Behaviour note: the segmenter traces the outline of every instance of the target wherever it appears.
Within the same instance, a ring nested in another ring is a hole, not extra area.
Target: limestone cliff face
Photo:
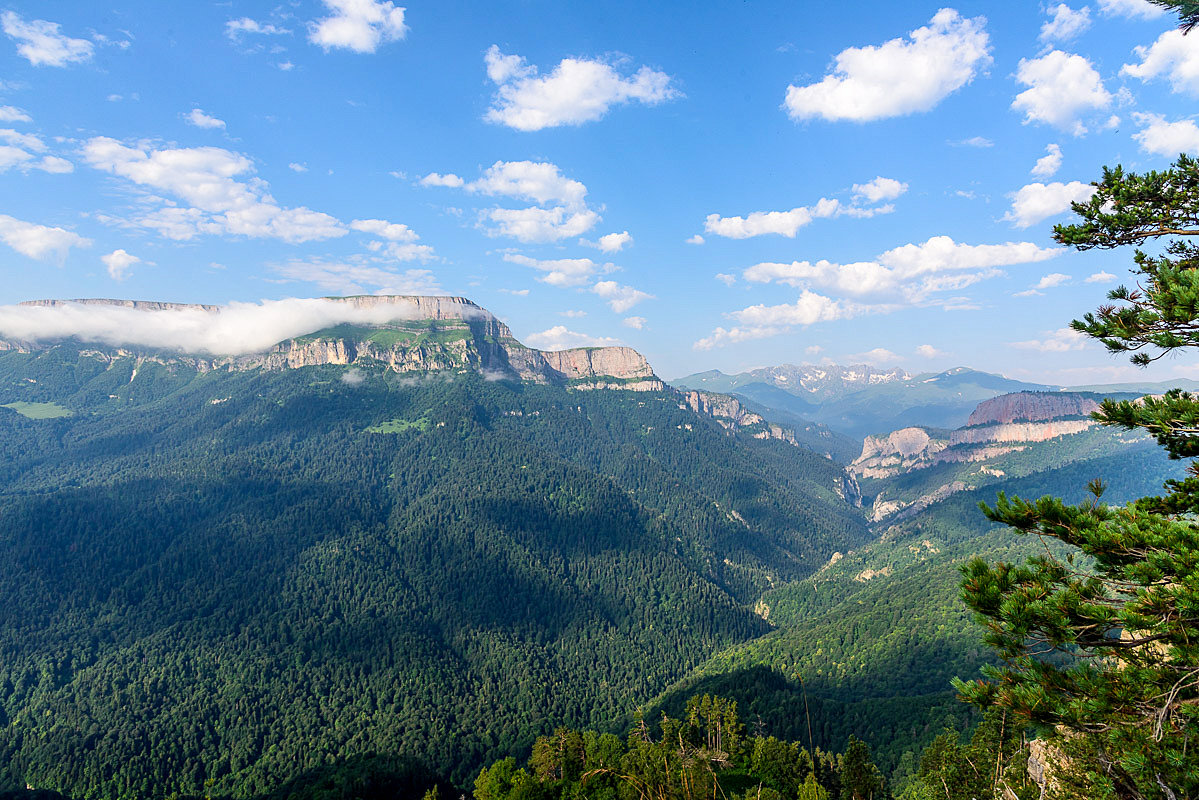
[[[1097,424],[1091,419],[1074,419],[1053,421],[1013,423],[959,429],[951,433],[950,446],[1010,442],[1039,442],[1062,436],[1082,432]]]
[[[729,430],[736,430],[740,428],[756,428],[751,434],[756,438],[775,439],[797,445],[793,432],[779,425],[767,422],[763,417],[746,409],[736,398],[728,395],[694,390],[681,391],[681,408],[688,408],[696,413],[711,417],[719,424]]]
[[[985,401],[978,405],[967,421],[967,427],[982,425],[1055,420],[1071,417],[1087,417],[1099,408],[1098,403],[1092,398],[1082,394],[1070,392],[1019,392],[999,396]]]
[[[617,389],[655,392],[666,388],[641,353],[626,347],[583,348],[544,352],[520,345],[508,327],[487,310],[462,297],[420,296],[354,296],[324,299],[358,309],[396,309],[395,322],[355,326],[358,336],[333,329],[279,342],[264,352],[235,356],[214,356],[134,347],[94,345],[88,355],[107,360],[130,357],[148,361],[185,366],[202,371],[218,370],[287,369],[328,364],[345,365],[365,364],[382,365],[399,373],[472,370],[537,382],[566,384],[575,389]],[[220,306],[109,299],[80,299],[76,300],[34,300],[21,305],[50,307],[68,304],[117,306],[144,311],[195,310],[221,314]],[[0,350],[39,350],[52,345],[0,339]],[[381,331],[393,333],[389,336],[370,335]]]
[[[862,454],[851,464],[850,469],[859,477],[880,478],[936,464],[935,457],[949,445],[944,439],[934,439],[924,429],[912,427],[898,430],[886,436],[869,436],[864,440]]]

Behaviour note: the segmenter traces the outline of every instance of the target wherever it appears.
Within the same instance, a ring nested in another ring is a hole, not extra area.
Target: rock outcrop
[[[968,419],[966,427],[983,425],[1056,420],[1072,417],[1087,417],[1099,408],[1099,404],[1091,397],[1077,392],[1018,392],[999,396],[980,403]]]
[[[767,439],[775,439],[798,445],[792,430],[767,421],[759,415],[746,409],[736,398],[729,395],[693,390],[680,391],[682,402],[679,408],[687,408],[697,413],[711,417],[719,424],[729,430],[746,429],[756,438]]]
[[[202,371],[218,370],[287,369],[326,364],[349,365],[381,365],[400,373],[468,370],[538,382],[564,384],[577,389],[618,389],[655,392],[665,387],[641,353],[626,347],[579,348],[560,351],[539,351],[520,344],[507,326],[487,310],[462,297],[422,296],[354,296],[324,299],[360,310],[394,310],[396,314],[379,316],[390,321],[343,325],[282,341],[263,351],[241,355],[207,355],[141,347],[92,345],[87,354],[107,360],[132,357],[145,361],[186,366]],[[65,305],[114,306],[150,312],[185,310],[221,314],[219,306],[111,299],[33,300],[21,305],[49,307]],[[0,339],[0,350],[38,351],[58,343]]]
[[[923,428],[910,427],[895,431],[886,436],[868,436],[864,441],[861,455],[851,465],[852,471],[860,477],[880,478],[933,465],[937,455],[948,446],[948,441],[930,436]]]

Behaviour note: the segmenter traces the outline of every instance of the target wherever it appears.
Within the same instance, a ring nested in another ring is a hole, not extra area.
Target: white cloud
[[[1098,4],[1102,12],[1107,15],[1146,19],[1153,19],[1161,16],[1166,13],[1165,9],[1150,3],[1145,0],[1098,0]]]
[[[237,19],[231,19],[226,22],[225,30],[227,38],[238,40],[243,34],[264,35],[278,35],[291,34],[290,30],[268,23],[260,23],[248,17],[244,17]]]
[[[647,321],[646,318],[638,316],[631,316],[622,320],[622,323],[626,326],[638,330],[643,330]]]
[[[736,276],[728,273],[718,273],[713,277],[722,282],[727,286],[733,286],[737,280]]]
[[[494,44],[484,56],[488,76],[498,86],[492,106],[485,115],[485,120],[523,131],[533,131],[565,125],[578,125],[602,118],[612,106],[636,101],[652,106],[678,97],[679,93],[671,84],[671,76],[644,66],[630,77],[622,77],[611,64],[601,60],[565,58],[548,75],[540,76],[535,66],[527,65],[522,57],[502,54]]]
[[[554,351],[585,347],[615,346],[620,344],[619,340],[609,337],[597,337],[569,330],[565,326],[559,325],[540,332],[532,333],[525,337],[525,342],[537,349],[549,351]]]
[[[62,67],[72,63],[80,63],[90,60],[94,52],[94,45],[87,40],[70,38],[60,32],[60,24],[42,20],[26,21],[14,12],[6,10],[0,17],[0,26],[7,35],[18,43],[17,52],[35,66],[45,65]]]
[[[1085,279],[1084,283],[1108,283],[1116,280],[1117,276],[1105,271],[1100,271],[1089,276]]]
[[[1070,280],[1070,276],[1062,273],[1051,273],[1042,277],[1032,288],[1038,290],[1060,286]]]
[[[319,259],[310,261],[294,260],[282,265],[273,266],[271,271],[280,276],[278,283],[303,282],[312,283],[326,291],[342,295],[376,294],[383,295],[440,295],[444,293],[432,272],[424,269],[411,269],[400,272],[366,264],[358,263],[328,262]]]
[[[31,117],[23,110],[13,106],[5,105],[0,105],[0,122],[31,122]]]
[[[92,241],[60,227],[50,227],[24,221],[0,213],[0,241],[22,254],[35,259],[44,259],[53,256],[61,263],[66,257],[71,247],[89,247]]]
[[[598,281],[590,290],[606,300],[612,310],[616,313],[623,313],[645,300],[654,298],[654,296],[626,285],[620,285],[614,280]]]
[[[378,324],[417,317],[421,314],[414,305],[400,300],[367,308],[333,300],[288,298],[281,300],[265,300],[258,303],[231,303],[215,311],[193,306],[179,309],[149,310],[121,306],[69,303],[52,306],[0,305],[0,335],[25,341],[51,341],[69,337],[116,346],[137,346],[178,350],[183,352],[234,355],[265,351],[279,342],[339,324]]]
[[[540,260],[520,254],[508,253],[503,256],[505,261],[529,267],[545,273],[545,277],[538,277],[539,281],[559,287],[581,286],[590,283],[597,275],[612,272],[616,267],[610,263],[601,265],[588,258]]]
[[[699,234],[696,234],[685,240],[685,243],[695,245],[702,245],[705,241],[703,236]]]
[[[748,282],[777,283],[798,287],[817,286],[856,296],[874,295],[892,300],[898,296],[908,303],[921,303],[934,293],[956,290],[999,274],[997,267],[1043,261],[1060,255],[1062,251],[1054,248],[1041,248],[1030,242],[1012,242],[995,245],[971,245],[958,243],[946,236],[937,236],[919,244],[908,244],[885,252],[872,261],[839,264],[827,261],[780,263],[764,262],[747,268],[742,275]]]
[[[190,113],[185,116],[186,121],[190,124],[196,127],[208,129],[226,129],[226,123],[222,120],[214,117],[207,114],[199,108],[195,108]]]
[[[408,29],[404,22],[404,8],[396,8],[392,2],[380,0],[322,0],[332,15],[309,23],[309,41],[320,46],[327,51],[334,48],[344,48],[360,53],[374,53],[381,43],[403,39]]]
[[[1025,124],[1036,122],[1046,123],[1070,132],[1078,137],[1088,130],[1080,119],[1086,112],[1110,107],[1113,97],[1105,88],[1099,74],[1085,57],[1054,50],[1044,56],[1033,59],[1022,59],[1019,63],[1016,75],[1018,82],[1030,88],[1018,94],[1012,103],[1012,108],[1025,113]]]
[[[932,19],[929,25],[912,31],[907,39],[897,38],[878,46],[848,48],[835,56],[833,72],[811,86],[788,86],[784,105],[793,119],[823,118],[827,120],[867,121],[929,110],[947,96],[965,85],[990,64],[989,41],[983,17],[963,18],[954,9],[941,9]]]
[[[1066,352],[1084,349],[1086,345],[1086,336],[1069,328],[1062,328],[1052,331],[1046,331],[1044,339],[1015,342],[1011,343],[1014,348],[1049,353],[1056,352]]]
[[[105,265],[110,276],[117,281],[126,279],[129,268],[135,264],[142,263],[142,259],[129,253],[123,249],[118,249],[109,254],[101,256],[101,260]]]
[[[308,167],[303,163],[296,162],[292,162],[288,164],[288,168],[293,171],[297,173],[304,173],[308,171]]]
[[[182,148],[154,150],[144,143],[132,148],[108,137],[94,137],[85,143],[82,154],[91,166],[126,179],[139,186],[164,191],[190,204],[191,208],[179,208],[169,204],[131,220],[130,224],[157,230],[169,239],[188,240],[200,234],[226,233],[254,237],[274,238],[293,243],[334,238],[346,234],[346,227],[332,216],[303,207],[282,208],[270,194],[266,182],[253,177],[253,164],[247,157],[216,147]],[[236,179],[245,175],[245,182]]]
[[[1077,37],[1091,26],[1090,9],[1087,5],[1075,11],[1063,2],[1047,11],[1051,18],[1042,25],[1039,37],[1042,41],[1066,41]]]
[[[866,352],[847,355],[845,359],[851,363],[863,363],[878,367],[889,367],[894,365],[903,360],[901,356],[889,350],[879,347]]]
[[[989,148],[994,146],[994,142],[986,137],[977,136],[951,143],[957,146],[964,146],[980,148]]]
[[[818,345],[811,345],[806,347],[804,351],[806,355],[813,356],[823,352],[824,348]]]
[[[576,180],[565,178],[557,165],[546,162],[518,161],[514,162],[497,161],[484,172],[483,176],[465,187],[469,191],[492,196],[505,196],[542,203],[560,203],[570,208],[584,207],[587,190],[584,184]],[[445,176],[446,180],[457,176]]]
[[[1199,150],[1199,128],[1193,120],[1182,120],[1169,123],[1162,115],[1134,112],[1133,117],[1135,122],[1142,127],[1141,131],[1133,135],[1143,151],[1172,158],[1183,152],[1194,152]]]
[[[1043,220],[1070,210],[1072,202],[1081,202],[1089,199],[1096,190],[1094,186],[1076,181],[1067,183],[1055,182],[1045,184],[1038,182],[1026,185],[1015,193],[1011,210],[1004,215],[1003,220],[1012,222],[1016,228],[1026,228]]]
[[[807,326],[820,322],[847,318],[860,312],[861,307],[854,306],[805,290],[795,303],[770,306],[762,304],[748,307],[726,315],[737,322],[739,326],[728,329],[717,327],[710,336],[696,341],[693,346],[696,350],[708,350],[725,344],[770,337],[788,332],[795,326]]]
[[[492,208],[481,213],[485,232],[491,236],[504,236],[528,243],[545,243],[578,236],[586,232],[599,222],[600,216],[589,209],[572,213],[563,206],[548,209],[533,207],[522,209]]]
[[[924,344],[919,346],[915,350],[916,354],[924,358],[936,358],[948,355],[948,353],[944,352],[929,344]]]
[[[566,311],[558,312],[560,316],[563,316],[569,318],[581,318],[586,316],[587,312],[580,310],[568,310]]]
[[[0,172],[4,172],[11,168],[15,168],[25,172],[31,169],[35,169],[55,174],[70,173],[74,168],[72,163],[57,156],[43,155],[39,158],[35,153],[44,153],[47,149],[46,144],[38,137],[31,134],[24,134],[11,129],[0,129],[0,155]]]
[[[1171,29],[1161,34],[1150,47],[1138,46],[1133,50],[1142,63],[1123,65],[1121,74],[1148,81],[1158,77],[1168,77],[1173,92],[1199,95],[1199,44],[1194,37],[1184,35],[1181,30]]]
[[[420,179],[419,183],[423,186],[429,187],[436,186],[454,188],[460,188],[464,186],[465,182],[461,177],[453,174],[442,175],[438,173],[432,172]]]
[[[605,253],[619,252],[626,246],[632,244],[634,238],[626,231],[619,233],[612,233],[602,236],[596,241],[592,241],[585,239],[580,239],[579,244],[584,246],[591,247],[598,249]]]
[[[1043,178],[1047,178],[1052,176],[1059,170],[1063,160],[1063,156],[1059,145],[1055,144],[1049,144],[1046,149],[1047,154],[1037,160],[1030,173],[1036,177]]]
[[[879,176],[864,184],[854,184],[852,188],[855,200],[865,200],[871,203],[876,203],[897,198],[908,190],[909,185],[895,179]]]
[[[400,242],[415,242],[419,237],[413,230],[403,223],[394,223],[379,219],[355,219],[349,225],[354,230],[372,234],[391,241]]]

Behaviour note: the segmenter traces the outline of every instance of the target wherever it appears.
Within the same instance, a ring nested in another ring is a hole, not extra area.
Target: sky
[[[1132,280],[1128,250],[1071,252],[1052,242],[1052,225],[1071,221],[1070,200],[1085,199],[1106,164],[1137,171],[1166,168],[1181,152],[1199,153],[1199,33],[1183,38],[1174,17],[1141,0],[1057,3],[559,2],[536,0],[398,5],[384,0],[296,0],[292,2],[0,2],[0,334],[21,300],[102,297],[234,305],[248,320],[312,306],[292,300],[353,293],[465,295],[506,321],[520,340],[543,349],[622,343],[640,350],[666,378],[714,368],[730,372],[779,363],[865,363],[922,373],[962,365],[1060,385],[1199,376],[1199,360],[1185,354],[1139,370],[1068,330],[1068,322],[1103,303],[1108,290]]]

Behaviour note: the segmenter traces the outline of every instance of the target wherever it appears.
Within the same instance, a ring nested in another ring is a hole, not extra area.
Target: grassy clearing
[[[366,433],[382,433],[386,434],[399,433],[403,433],[414,429],[423,432],[429,430],[430,424],[427,419],[423,417],[415,421],[399,419],[394,419],[383,422],[365,429]]]
[[[32,419],[49,419],[70,416],[74,413],[69,409],[52,402],[45,403],[18,401],[1,406],[13,410],[25,417]]]

